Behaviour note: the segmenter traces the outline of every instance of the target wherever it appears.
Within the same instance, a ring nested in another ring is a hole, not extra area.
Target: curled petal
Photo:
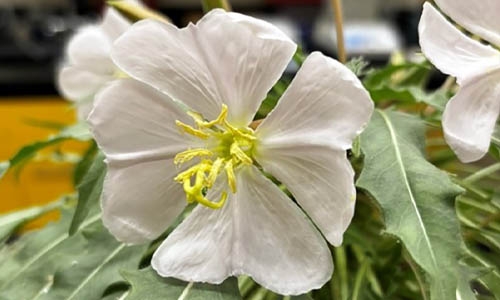
[[[445,137],[447,142],[455,152],[461,161],[466,162],[476,161],[484,156],[488,150],[491,138],[500,110],[500,70],[498,70],[464,82],[461,88],[455,96],[448,102],[443,115],[443,126]]]
[[[499,16],[500,8],[500,1],[496,0],[483,0],[479,1],[461,0],[435,0],[438,6],[457,23],[486,40],[497,46],[500,46],[500,20]]]
[[[482,45],[481,43],[470,38],[461,32],[450,23],[429,3],[425,3],[423,12],[419,26],[420,45],[425,56],[438,68],[444,73],[457,77],[458,83],[461,84],[464,80],[500,67],[500,52],[489,46]]]

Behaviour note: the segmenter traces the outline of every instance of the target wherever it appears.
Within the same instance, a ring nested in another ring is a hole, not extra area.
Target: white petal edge
[[[65,52],[67,55],[68,60],[67,64],[83,66],[85,69],[90,70],[96,73],[105,74],[113,74],[116,68],[110,57],[112,42],[106,35],[98,25],[90,25],[79,29],[69,41]]]
[[[461,0],[435,0],[438,6],[449,16],[456,22],[470,31],[475,34],[497,46],[500,46],[500,1],[496,0],[483,0],[479,1]]]
[[[187,28],[179,29],[172,25],[150,20],[140,21],[117,40],[112,52],[112,58],[118,66],[133,77],[169,94],[174,99],[182,102],[208,119],[215,119],[220,112],[222,102],[229,106],[228,120],[236,126],[246,126],[251,121],[261,102],[289,63],[296,49],[296,45],[275,27],[263,21],[234,13],[227,13],[220,10],[213,10],[201,19],[197,25],[190,24]]]
[[[147,85],[131,79],[122,79],[114,82],[104,89],[96,96],[93,110],[90,114],[88,120],[97,143],[106,155],[108,160],[134,162],[147,161],[172,158],[178,153],[196,145],[196,141],[189,135],[181,132],[175,123],[176,119],[189,124],[191,120],[167,95],[161,93]]]
[[[238,193],[234,196],[230,196],[225,206],[218,211],[199,206],[192,213],[163,243],[154,254],[151,265],[161,276],[168,277],[172,276],[186,281],[207,282],[217,284],[229,276],[248,275],[264,287],[282,295],[297,295],[321,287],[330,279],[333,269],[331,254],[324,240],[296,205],[255,167],[241,169],[238,173]]]
[[[111,41],[114,41],[126,31],[132,24],[126,19],[118,13],[114,8],[108,7],[105,12],[100,27],[106,35]],[[135,4],[139,5],[139,3],[135,1],[126,1],[131,2]]]
[[[307,58],[290,85],[281,98],[275,108],[255,131],[259,141],[258,147],[275,148],[283,148],[310,145],[326,145],[333,148],[345,150],[350,148],[353,140],[362,130],[370,119],[374,106],[368,93],[364,88],[359,80],[348,68],[336,61],[323,55],[319,52],[313,52]]]
[[[299,204],[321,231],[330,243],[335,246],[341,246],[343,239],[343,235],[353,218],[355,206],[356,192],[354,181],[354,172],[346,156],[346,151],[334,149],[324,146],[298,146],[287,148],[261,148],[257,160],[263,167],[265,171],[273,175],[289,189]]]
[[[472,162],[480,159],[487,153],[492,135],[500,112],[500,69],[479,77],[470,79],[463,84],[457,94],[448,102],[444,112],[442,122],[446,140],[462,162]]]
[[[129,165],[108,161],[108,168],[104,183],[101,203],[103,223],[108,229],[119,241],[129,244],[141,244],[155,239],[165,231],[183,210],[186,205],[184,190],[181,185],[173,180],[178,171],[172,160],[160,160]]]
[[[93,70],[87,68],[83,65],[74,65],[72,66],[65,66],[60,69],[57,75],[57,85],[59,90],[67,100],[78,102],[85,101],[91,101],[98,91],[109,82],[113,80],[113,78],[110,74],[96,72]]]
[[[459,84],[468,79],[496,68],[500,67],[500,51],[496,50],[490,46],[486,46],[472,39],[461,32],[449,22],[432,5],[426,2],[423,11],[419,26],[419,33],[420,45],[425,56],[439,69],[444,73],[456,77]],[[474,5],[478,6],[480,4],[476,3]]]

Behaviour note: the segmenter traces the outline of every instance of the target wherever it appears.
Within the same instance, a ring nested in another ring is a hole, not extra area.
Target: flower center
[[[221,174],[225,173],[228,186],[233,194],[236,192],[236,184],[235,169],[243,165],[252,165],[253,161],[251,157],[254,146],[255,137],[252,129],[248,128],[237,128],[231,125],[226,119],[228,110],[227,106],[223,103],[220,115],[215,120],[207,121],[200,114],[188,111],[188,115],[192,117],[196,125],[196,128],[177,120],[176,124],[180,129],[189,134],[206,141],[206,148],[201,148],[189,149],[177,154],[174,159],[174,164],[179,165],[197,159],[198,163],[177,175],[174,180],[182,184],[186,195],[186,201],[189,203],[197,202],[205,206],[215,209],[221,208],[224,204],[227,198],[227,192],[223,190],[219,202],[214,202],[206,198],[207,191],[213,187],[216,180]]]

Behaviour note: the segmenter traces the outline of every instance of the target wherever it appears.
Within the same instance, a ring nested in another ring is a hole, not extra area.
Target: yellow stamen
[[[196,157],[201,157],[212,156],[213,152],[206,149],[189,149],[187,150],[177,154],[174,158],[174,163],[177,164],[181,164],[189,161]]]
[[[236,141],[230,145],[230,154],[236,156],[239,160],[245,164],[250,165],[252,164],[252,160],[239,146],[238,142]]]
[[[201,114],[194,112],[188,112],[188,115],[192,117],[197,128],[195,128],[180,121],[175,121],[181,130],[191,135],[207,141],[207,148],[201,148],[191,149],[178,153],[174,159],[174,163],[179,165],[199,158],[199,162],[195,165],[177,175],[174,180],[182,184],[186,195],[186,201],[189,203],[197,202],[210,208],[217,209],[223,206],[228,196],[226,191],[222,191],[221,196],[218,202],[213,202],[206,198],[207,193],[214,185],[219,175],[224,171],[227,182],[227,187],[235,194],[237,187],[235,170],[241,166],[246,165],[251,165],[253,162],[251,155],[255,139],[253,132],[250,128],[238,128],[228,123],[227,119],[228,111],[228,107],[223,103],[219,116],[215,119],[211,121],[206,121]]]
[[[210,170],[207,180],[207,188],[211,188],[215,182],[218,175],[224,162],[225,161],[221,158],[217,158],[215,162],[213,164]]]
[[[227,179],[229,186],[232,192],[232,193],[236,193],[236,180],[234,172],[233,163],[233,162],[231,159],[230,161],[226,163],[225,168]]]
[[[191,126],[184,123],[180,121],[176,120],[176,125],[186,132],[187,133],[200,138],[203,139],[207,139],[210,135],[200,130],[196,129]]]

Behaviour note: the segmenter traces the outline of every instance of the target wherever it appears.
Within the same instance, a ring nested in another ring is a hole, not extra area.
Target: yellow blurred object
[[[1,143],[0,152],[0,161],[8,160],[22,147],[35,141],[46,139],[50,134],[57,133],[56,129],[43,128],[28,124],[30,120],[41,121],[48,121],[56,123],[71,124],[75,122],[75,113],[68,102],[56,97],[34,97],[30,98],[0,98],[0,139]],[[72,181],[74,165],[66,162],[35,161],[29,161],[17,179],[14,172],[8,172],[0,181],[0,214],[19,209],[50,202],[57,199],[63,194],[71,193],[74,189]],[[55,149],[81,153],[88,147],[88,143],[76,142],[68,142],[46,149],[41,153],[49,153]],[[39,226],[57,217],[57,213],[52,213],[33,223],[28,227]]]

